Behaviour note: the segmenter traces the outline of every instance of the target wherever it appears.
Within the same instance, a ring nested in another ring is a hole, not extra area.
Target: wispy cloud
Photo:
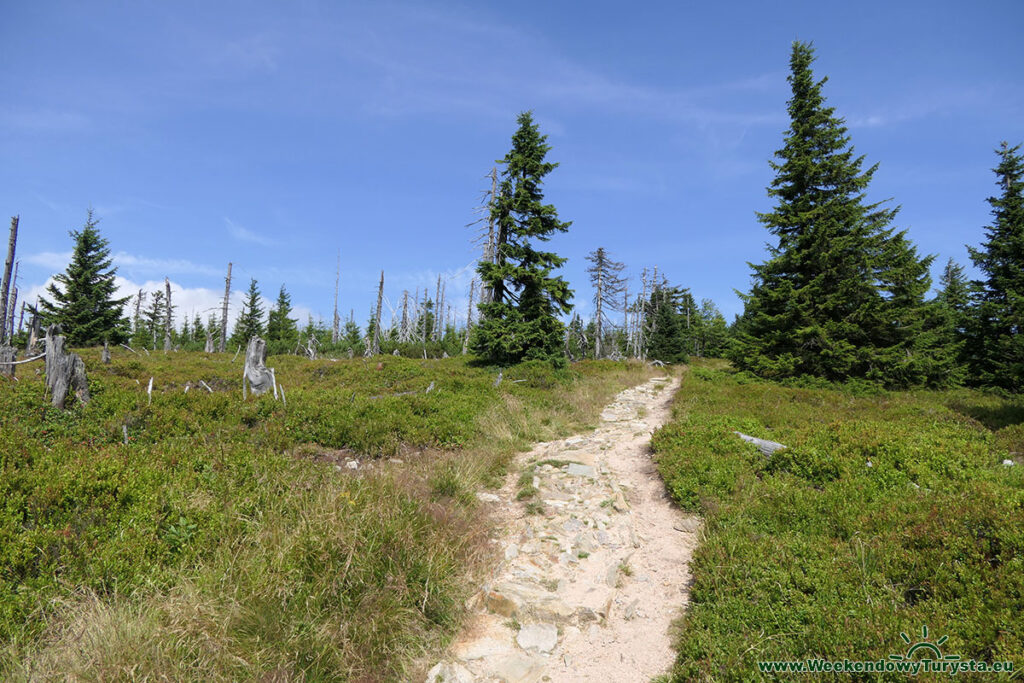
[[[112,256],[113,265],[122,271],[138,275],[153,275],[192,274],[208,276],[217,276],[221,274],[220,270],[207,265],[183,259],[161,259],[135,255],[120,251]],[[27,255],[22,259],[23,263],[39,266],[54,272],[64,271],[71,260],[72,252],[52,252],[46,251]]]
[[[224,220],[229,232],[231,236],[240,241],[254,243],[263,246],[273,246],[278,243],[275,240],[259,234],[240,225],[225,216]]]

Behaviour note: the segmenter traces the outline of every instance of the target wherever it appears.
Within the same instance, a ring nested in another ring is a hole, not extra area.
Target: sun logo
[[[905,633],[901,632],[900,637],[910,646],[905,656],[889,654],[889,659],[897,661],[914,661],[916,656],[923,651],[923,655],[917,658],[923,661],[960,661],[960,655],[943,655],[939,648],[948,640],[948,635],[943,636],[933,643],[928,640],[928,625],[923,625],[921,631],[921,640],[913,644],[911,638]]]

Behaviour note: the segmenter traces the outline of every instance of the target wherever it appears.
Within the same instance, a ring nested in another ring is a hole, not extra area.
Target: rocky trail
[[[696,543],[701,519],[681,512],[671,503],[649,453],[650,434],[668,418],[670,401],[679,381],[662,377],[622,392],[602,413],[600,426],[594,432],[548,443],[538,443],[531,452],[521,455],[510,481],[497,493],[478,493],[500,520],[497,542],[505,557],[471,601],[473,616],[445,658],[430,670],[426,683],[488,681],[527,683],[538,681],[646,681],[668,670],[674,659],[669,627],[688,602],[689,560]],[[518,501],[520,471],[531,475],[535,494]]]

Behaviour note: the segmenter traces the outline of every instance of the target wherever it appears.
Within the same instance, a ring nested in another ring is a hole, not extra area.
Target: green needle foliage
[[[118,299],[113,297],[116,291],[115,279],[116,269],[111,266],[109,243],[99,233],[93,211],[89,209],[86,223],[80,231],[69,231],[76,244],[66,272],[56,275],[52,284],[46,289],[50,299],[42,298],[38,307],[46,324],[60,324],[71,346],[93,346],[103,342],[120,343],[126,340],[128,335],[128,323],[121,311],[128,298]]]
[[[976,351],[971,360],[973,374],[981,384],[997,386],[1019,392],[1024,388],[1024,157],[1019,153],[1021,145],[1011,147],[1004,141],[998,151],[1000,162],[995,170],[1002,196],[987,199],[992,207],[993,223],[986,231],[987,239],[979,249],[968,247],[973,264],[983,272],[984,279],[974,283],[978,290],[976,298],[978,324],[971,345]]]
[[[512,139],[512,148],[501,162],[504,166],[500,186],[491,208],[491,214],[497,231],[494,262],[481,262],[478,269],[483,281],[493,292],[492,300],[478,306],[483,318],[475,330],[472,345],[474,352],[493,362],[508,364],[535,359],[563,359],[564,325],[555,315],[570,312],[572,292],[566,281],[550,274],[567,260],[554,253],[536,250],[533,240],[548,241],[555,232],[566,232],[571,223],[560,221],[554,206],[545,203],[541,187],[544,177],[558,165],[544,160],[550,148],[528,111],[517,118],[519,127]]]
[[[245,346],[252,337],[264,335],[263,310],[257,283],[254,277],[250,283],[243,306],[242,312],[237,321],[230,340],[231,344]]]
[[[944,382],[943,363],[933,358],[936,335],[924,334],[929,328],[923,298],[931,283],[927,271],[933,257],[920,258],[904,234],[889,227],[898,209],[865,202],[865,192],[878,165],[863,170],[864,156],[856,157],[842,121],[826,103],[821,89],[827,79],[815,81],[811,68],[815,53],[810,44],[797,42],[792,47],[790,84],[793,92],[787,108],[792,121],[784,144],[770,164],[777,174],[767,193],[778,201],[774,210],[757,217],[778,240],[765,264],[752,265],[754,284],[748,296],[732,356],[738,366],[766,377],[816,376],[832,380],[860,377],[901,385]]]

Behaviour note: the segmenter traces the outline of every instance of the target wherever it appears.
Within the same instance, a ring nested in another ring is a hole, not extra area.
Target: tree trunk
[[[37,346],[41,331],[41,323],[38,311],[38,301],[29,326],[29,332],[26,347],[26,356],[34,356],[37,352]]]
[[[45,340],[46,352],[45,364],[46,384],[51,394],[52,405],[60,409],[64,409],[68,392],[73,391],[81,403],[87,403],[90,399],[84,363],[78,355],[64,351],[65,339],[60,333],[60,326],[54,325],[48,328]]]
[[[339,341],[340,325],[340,321],[338,311],[338,303],[340,276],[340,250],[339,250],[337,259],[336,280],[334,299],[333,327],[332,332],[332,344],[336,345]]]
[[[265,367],[266,348],[264,340],[258,337],[253,337],[248,342],[243,373],[243,398],[245,397],[246,385],[247,381],[251,392],[255,396],[260,395],[274,388],[274,380],[273,371]]]
[[[16,246],[17,234],[19,222],[19,216],[13,216],[11,219],[11,224],[8,249],[2,280],[0,283],[0,341],[6,340],[6,334],[8,314],[8,299],[12,283],[11,278]]]
[[[171,334],[172,314],[171,287],[168,278],[165,277],[166,297],[166,312],[164,328],[164,345],[163,349],[165,353],[171,349]]]
[[[0,375],[11,378],[15,377],[16,364],[14,365],[17,355],[17,351],[14,347],[3,345],[0,348]]]
[[[469,340],[472,327],[472,321],[473,301],[476,285],[476,281],[474,278],[471,283],[469,295],[469,302],[467,312],[467,317],[465,334],[462,349],[462,355],[466,355],[468,351]]]
[[[220,322],[220,331],[219,352],[224,353],[226,350],[227,332],[228,312],[230,294],[232,263],[229,261],[226,279],[225,293],[222,310],[222,318]]]
[[[371,351],[370,356],[379,354],[380,350],[379,341],[380,343],[381,319],[384,279],[384,272],[382,269],[378,292]]]
[[[103,346],[101,357],[104,364],[109,364],[111,361],[111,356],[108,341],[105,340]]]

